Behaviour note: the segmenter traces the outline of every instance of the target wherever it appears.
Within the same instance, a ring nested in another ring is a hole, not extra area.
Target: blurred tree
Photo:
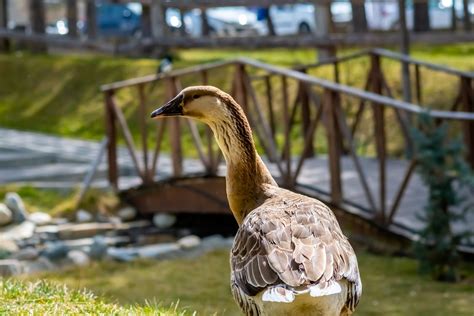
[[[422,114],[418,121],[418,128],[413,130],[413,135],[416,148],[416,158],[419,164],[418,171],[429,190],[429,198],[428,202],[419,218],[425,223],[425,227],[419,231],[420,239],[415,244],[416,254],[420,262],[420,271],[430,273],[435,279],[445,281],[455,281],[459,278],[457,270],[459,259],[457,247],[463,239],[471,235],[469,231],[454,233],[452,229],[453,223],[457,221],[466,221],[466,213],[473,210],[473,205],[465,202],[461,196],[474,191],[474,178],[468,164],[464,161],[462,140],[458,138],[450,140],[446,124],[437,124],[433,118],[426,114]],[[454,206],[462,210],[460,211],[453,211]]]
[[[363,0],[351,0],[352,16],[352,23],[354,32],[365,32],[368,30],[366,14],[365,9],[365,1]]]
[[[430,30],[429,7],[429,0],[414,0],[414,31],[417,32],[423,32],[428,31]]]

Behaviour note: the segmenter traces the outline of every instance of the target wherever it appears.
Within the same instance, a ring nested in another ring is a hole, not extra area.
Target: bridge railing
[[[281,185],[312,194],[328,203],[351,208],[384,225],[392,224],[416,167],[416,155],[406,157],[392,148],[391,140],[395,139],[406,147],[412,140],[409,131],[412,122],[408,120],[411,115],[425,112],[424,107],[380,94],[384,84],[380,78],[380,55],[371,54],[371,75],[379,79],[372,82],[370,91],[366,91],[309,75],[301,71],[283,68],[244,58],[204,65],[115,83],[103,86],[108,139],[109,182],[118,189],[117,142],[117,126],[121,130],[135,166],[145,186],[153,183],[161,171],[157,167],[165,132],[168,132],[173,171],[172,177],[183,176],[183,142],[188,139],[187,145],[195,148],[206,174],[215,176],[221,158],[209,131],[191,121],[171,118],[155,123],[148,118],[152,109],[178,93],[183,85],[200,84],[213,84],[229,92],[244,109],[254,132],[257,144],[269,161]],[[117,105],[121,90],[136,89],[138,104],[138,132],[142,146],[141,158],[137,153],[133,137],[121,106]],[[459,124],[474,124],[474,113],[433,109],[429,115],[458,129]],[[315,154],[327,160],[328,175],[317,175],[328,180],[304,183],[305,164],[310,164]],[[353,184],[343,177],[344,161],[350,161],[366,202],[355,204],[352,198],[344,189]],[[387,163],[395,158],[405,158],[401,180],[397,184],[387,175]],[[154,151],[149,151],[149,122],[156,124],[156,139]],[[364,163],[367,156],[376,160],[377,176],[373,177]],[[372,138],[364,140],[370,142],[369,150],[361,149],[361,132],[373,134]],[[360,106],[371,109],[360,114]],[[298,130],[294,127],[302,125],[304,129]],[[388,193],[388,186],[396,188]],[[154,103],[150,105],[149,98],[154,98]]]

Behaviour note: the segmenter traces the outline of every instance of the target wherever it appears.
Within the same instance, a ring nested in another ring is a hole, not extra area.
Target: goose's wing
[[[346,308],[352,311],[357,304],[361,293],[361,286],[356,257],[347,239],[342,233],[334,215],[328,207],[319,201],[281,189],[281,193],[274,196],[249,214],[242,224],[235,238],[231,259],[233,285],[250,297],[271,285],[284,284],[294,289],[299,289],[317,286],[323,289],[335,281],[346,280],[348,285]]]

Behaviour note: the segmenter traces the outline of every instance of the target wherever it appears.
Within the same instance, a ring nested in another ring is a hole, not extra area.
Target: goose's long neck
[[[267,168],[262,161],[256,150],[252,135],[251,129],[243,111],[237,104],[230,107],[229,113],[225,119],[214,122],[210,126],[213,131],[219,146],[222,151],[227,164],[226,188],[228,200],[232,211],[239,225],[248,213],[263,202],[265,198],[264,189],[264,185],[277,185]]]

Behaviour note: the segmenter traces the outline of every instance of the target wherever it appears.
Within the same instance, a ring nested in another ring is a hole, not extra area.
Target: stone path
[[[91,162],[95,159],[99,151],[100,143],[96,142],[62,138],[40,134],[0,129],[0,183],[26,182],[45,187],[74,187],[83,180]],[[422,211],[427,199],[427,190],[416,172],[412,177],[394,219],[397,224],[412,230],[420,228],[422,224],[417,215]],[[329,177],[327,156],[321,156],[306,161],[297,182],[317,189],[329,193]],[[369,204],[351,159],[345,156],[341,162],[343,189],[343,198],[355,204],[369,208]],[[389,181],[387,187],[387,197],[388,201],[386,209],[390,210],[392,204],[407,167],[407,162],[399,160],[387,160],[387,177]],[[139,180],[135,171],[130,157],[126,148],[118,148],[118,158],[120,170],[120,188],[123,189],[138,184]],[[378,198],[378,165],[376,159],[364,158],[361,163],[376,205],[380,205]],[[161,155],[159,160],[157,178],[168,178],[171,174],[171,159],[165,155]],[[97,187],[107,187],[105,158],[104,158],[98,169],[93,185]],[[185,174],[203,172],[204,168],[198,160],[187,159],[183,166]],[[463,230],[467,228],[474,230],[474,214],[471,213],[467,222],[454,224],[455,230]],[[268,164],[274,176],[279,177],[276,165]],[[221,175],[225,174],[225,169],[223,165],[219,171]],[[474,202],[474,196],[468,196],[470,201]]]

